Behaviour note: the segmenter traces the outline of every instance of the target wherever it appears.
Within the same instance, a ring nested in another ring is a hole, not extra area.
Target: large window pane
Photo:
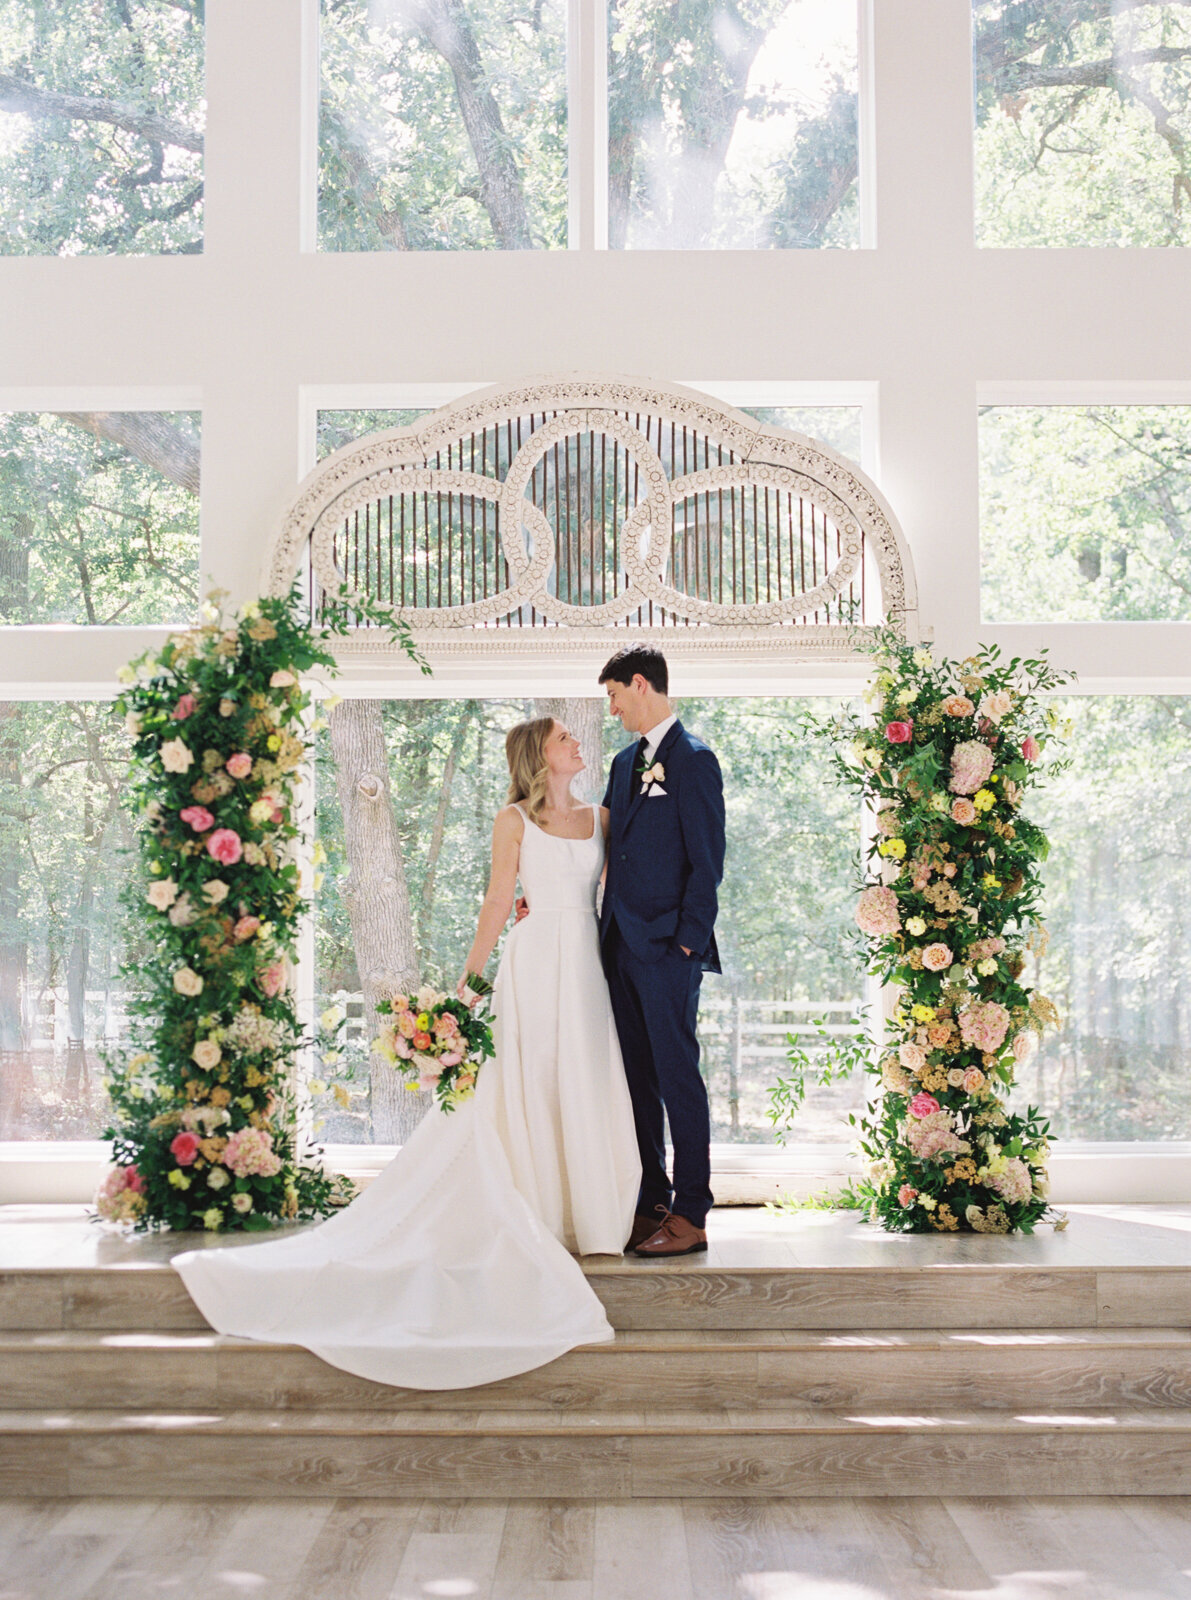
[[[0,413],[0,623],[167,624],[192,621],[197,615],[199,575],[199,419],[196,413]]]
[[[860,462],[862,441],[862,410],[860,406],[837,405],[795,407],[740,407],[745,413],[764,423],[790,429],[830,445],[843,455],[856,462]]]
[[[319,411],[317,417],[317,454],[320,461],[338,449],[372,432],[379,432],[410,425],[429,413],[427,409],[332,409]]]
[[[1191,406],[996,407],[982,411],[980,422],[982,585],[982,615],[991,622],[1191,619]]]
[[[613,248],[814,248],[858,245],[857,0],[754,0],[739,6],[717,0],[609,0],[609,242]]]
[[[1191,134],[1191,16],[1184,2],[1146,4],[1140,0],[973,0],[976,107],[976,199],[978,244],[989,246],[1166,246],[1186,244],[1191,236],[1191,173],[1187,142]]]
[[[1064,1024],[1019,1075],[1021,1101],[1040,1105],[1061,1137],[1114,1140],[1191,1138],[1191,858],[1191,697],[1068,698],[1056,705],[1056,714],[1071,721],[1069,770],[1050,779],[1031,812],[1050,834],[1043,912],[1050,943],[1030,975],[1059,1008]]]
[[[122,923],[118,895],[128,869],[131,833],[119,800],[128,756],[124,728],[109,704],[0,702],[0,1139],[97,1138],[108,1116],[101,1051],[121,1038],[125,1023],[125,995],[119,979]]]
[[[555,248],[566,246],[567,203],[566,12],[564,0],[539,0],[518,12],[486,0],[322,0],[319,236],[322,249],[355,251]]]
[[[728,860],[717,932],[726,974],[705,979],[700,1023],[716,1139],[754,1143],[770,1141],[766,1091],[784,1062],[788,1030],[810,1031],[811,1018],[824,1016],[841,1028],[859,1002],[864,979],[853,955],[854,856],[859,842],[859,813],[829,777],[819,750],[791,736],[792,725],[807,702],[785,699],[679,700],[680,717],[717,749],[727,778]],[[548,711],[583,729],[594,780],[586,795],[600,799],[606,767],[622,739],[600,701],[547,703],[517,700],[371,702],[386,747],[408,893],[408,923],[396,936],[416,953],[424,978],[453,984],[472,937],[487,877],[492,819],[507,795],[504,734],[515,721]],[[371,1115],[368,1060],[361,1042],[362,1006],[345,887],[351,867],[356,893],[366,892],[366,863],[347,861],[329,739],[326,735],[319,760],[317,826],[327,860],[317,899],[317,989],[320,1008],[334,1001],[347,1006],[356,1074],[346,1108],[328,1095],[317,1104],[321,1136],[332,1142],[369,1142],[377,1137]],[[864,1092],[858,1081],[811,1093],[796,1132],[799,1139],[840,1141],[850,1136],[845,1117]],[[391,1069],[374,1057],[370,1070],[387,1074]]]
[[[202,244],[203,54],[203,0],[95,0],[38,4],[25,0],[0,0],[0,255],[197,253]]]

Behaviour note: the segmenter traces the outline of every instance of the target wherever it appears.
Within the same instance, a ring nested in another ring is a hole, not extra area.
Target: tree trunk
[[[579,741],[586,769],[572,783],[572,791],[581,801],[599,803],[604,795],[607,775],[605,770],[603,748],[603,733],[607,718],[604,701],[599,698],[541,698],[534,701],[534,716],[550,716],[563,723]]]
[[[490,88],[474,34],[460,0],[407,0],[407,15],[428,42],[448,62],[454,78],[460,110],[479,170],[481,201],[487,210],[498,245],[503,249],[524,250],[534,248],[521,183],[498,106]]]
[[[178,121],[109,100],[55,92],[38,86],[6,72],[0,74],[0,111],[14,112],[35,119],[57,119],[105,123],[154,143],[201,153],[203,149],[203,135]]]
[[[417,986],[415,936],[400,840],[392,803],[380,701],[344,700],[330,713],[329,722],[350,874],[341,891],[347,909],[363,993],[367,1037],[370,1043],[379,1029],[374,1005],[387,993]],[[402,1078],[380,1056],[370,1056],[370,1077],[373,1136],[377,1143],[403,1143],[422,1118],[429,1097],[409,1093]]]

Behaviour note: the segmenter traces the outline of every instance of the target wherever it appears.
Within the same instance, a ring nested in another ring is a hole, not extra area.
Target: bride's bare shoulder
[[[521,810],[513,803],[501,809],[496,816],[494,824],[494,833],[498,838],[502,837],[519,839],[523,836],[525,819]]]

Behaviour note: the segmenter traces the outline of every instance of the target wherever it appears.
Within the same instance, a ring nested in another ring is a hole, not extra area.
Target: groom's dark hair
[[[601,685],[610,680],[626,685],[630,684],[635,675],[640,674],[655,691],[664,695],[668,694],[668,667],[664,656],[660,650],[648,645],[637,644],[625,647],[617,651],[604,666],[598,680]]]

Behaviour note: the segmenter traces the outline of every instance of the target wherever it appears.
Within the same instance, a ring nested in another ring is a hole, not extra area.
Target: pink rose
[[[419,1087],[423,1090],[432,1090],[439,1083],[440,1071],[437,1063],[424,1063],[421,1068],[419,1075]]]
[[[898,1055],[901,1065],[911,1071],[920,1071],[927,1063],[927,1057],[920,1045],[910,1042],[906,1042],[898,1046]]]
[[[933,1095],[923,1091],[915,1095],[909,1103],[909,1113],[916,1118],[924,1118],[940,1111],[940,1105]]]
[[[918,1193],[916,1189],[907,1183],[903,1183],[899,1189],[898,1194],[898,1203],[904,1208],[912,1204]]]
[[[1039,759],[1041,748],[1036,738],[1032,735],[1028,735],[1021,743],[1021,754],[1027,762],[1034,763]]]
[[[940,942],[935,942],[924,948],[922,957],[924,967],[928,970],[934,972],[941,971],[951,966],[953,960],[952,953],[948,947]]]
[[[197,702],[195,696],[189,692],[183,694],[179,699],[172,713],[173,720],[185,720],[194,713],[197,708]]]
[[[401,1035],[408,1040],[412,1039],[417,1031],[416,1021],[412,1012],[406,1010],[398,1013],[396,1020],[396,1026]]]
[[[261,925],[261,919],[255,916],[245,915],[239,918],[233,927],[233,938],[237,943],[246,941],[257,933]]]
[[[949,880],[954,878],[957,874],[957,867],[952,863],[949,862],[944,864],[942,871],[945,878]]]
[[[217,830],[208,837],[206,844],[209,854],[223,865],[234,865],[242,858],[243,848],[239,835],[232,829],[222,828]]]
[[[443,1053],[439,1058],[440,1065],[445,1068],[454,1066],[459,1064],[463,1058],[462,1053],[458,1050],[451,1050]]]
[[[971,1067],[964,1071],[962,1079],[962,1085],[965,1091],[970,1094],[975,1094],[982,1090],[986,1082],[985,1074],[979,1068]]]
[[[978,814],[972,801],[964,797],[958,797],[952,803],[950,810],[952,820],[962,826],[971,826],[977,819]]]
[[[177,1134],[170,1145],[170,1151],[174,1156],[179,1166],[187,1166],[193,1163],[198,1153],[200,1142],[197,1136],[193,1132],[183,1131]]]
[[[252,770],[253,764],[252,757],[246,753],[241,752],[231,755],[225,764],[226,769],[233,778],[240,780],[248,777]]]
[[[397,1034],[394,1039],[394,1048],[397,1055],[402,1059],[407,1060],[411,1058],[412,1054],[412,1049],[407,1039],[402,1034]]]
[[[200,805],[194,805],[181,810],[179,814],[181,820],[189,825],[197,833],[204,833],[214,825],[214,815],[206,808]]]
[[[275,963],[258,971],[258,983],[265,995],[271,998],[276,996],[282,989],[284,981],[284,970],[281,963]]]
[[[885,731],[888,741],[895,744],[907,743],[911,741],[913,732],[913,720],[909,721],[892,721],[887,724]]]

